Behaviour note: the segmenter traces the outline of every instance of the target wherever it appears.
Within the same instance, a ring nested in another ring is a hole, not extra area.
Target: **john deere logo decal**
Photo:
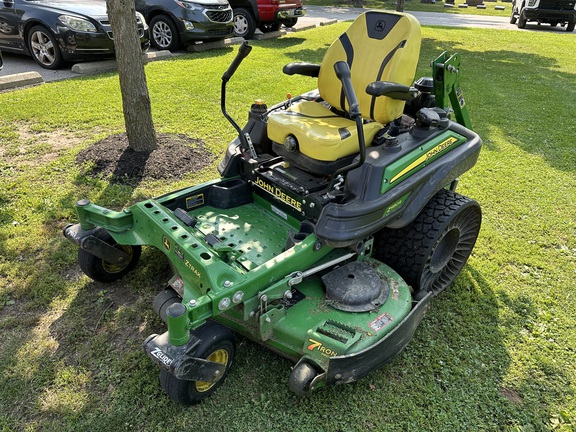
[[[170,251],[171,247],[171,246],[170,242],[168,238],[164,236],[163,239],[163,244],[167,251]]]

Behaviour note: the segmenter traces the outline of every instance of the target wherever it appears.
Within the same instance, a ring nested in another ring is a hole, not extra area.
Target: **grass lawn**
[[[576,69],[573,56],[576,40],[573,34],[425,27],[418,76],[429,74],[429,61],[446,49],[463,54],[463,89],[474,126],[485,142],[477,167],[462,177],[458,191],[480,201],[485,216],[478,243],[465,269],[452,287],[436,299],[408,348],[392,363],[354,384],[322,389],[302,399],[290,393],[286,385],[291,363],[255,344],[240,339],[235,364],[225,384],[208,401],[187,410],[173,403],[159,390],[157,369],[143,354],[140,344],[147,335],[165,331],[150,305],[155,294],[162,288],[169,271],[160,251],[145,249],[138,269],[122,282],[106,285],[90,281],[76,266],[76,248],[62,237],[61,227],[76,220],[73,203],[83,197],[116,210],[136,201],[216,177],[216,166],[171,183],[151,181],[124,187],[87,176],[75,158],[80,151],[100,139],[122,131],[123,121],[117,76],[113,74],[76,79],[0,94],[0,329],[3,344],[0,354],[0,431],[179,431],[379,431],[574,430],[576,423],[576,215],[576,165],[574,112]],[[219,157],[235,134],[219,113],[219,79],[236,52],[231,49],[183,56],[146,65],[155,123],[159,132],[180,133],[205,140],[208,150]],[[282,76],[281,67],[289,61],[320,61],[328,44],[348,25],[342,23],[253,44],[254,49],[229,85],[229,112],[242,122],[253,99],[262,97],[271,103],[315,87],[313,78]]]
[[[503,16],[509,17],[511,12],[511,2],[507,1],[493,0],[483,2],[487,9],[480,9],[474,6],[470,6],[466,8],[461,8],[457,5],[467,2],[464,0],[455,0],[453,8],[444,7],[444,1],[438,0],[434,4],[430,3],[422,3],[418,0],[406,0],[404,6],[404,12],[416,11],[444,13],[450,13],[476,15]],[[397,10],[396,0],[362,0],[362,7],[366,9],[378,9]],[[352,7],[352,1],[348,0],[306,0],[304,5],[347,7]],[[496,10],[494,6],[504,6],[505,10]]]

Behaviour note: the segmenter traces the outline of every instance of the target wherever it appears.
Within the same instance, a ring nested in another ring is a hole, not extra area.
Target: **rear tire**
[[[573,32],[575,28],[576,25],[576,21],[571,21],[570,23],[569,21],[566,27],[566,31],[569,32]]]
[[[397,229],[384,228],[375,235],[375,254],[378,259],[391,266],[414,289],[416,298],[422,298],[428,291],[437,295],[453,282],[464,266],[475,244],[481,225],[481,209],[477,202],[454,192],[442,189],[428,203],[412,223],[403,228]]]
[[[201,339],[200,345],[194,356],[198,358],[208,359],[226,365],[225,372],[219,380],[213,383],[196,381],[188,381],[179,379],[164,369],[160,369],[160,384],[163,390],[173,401],[186,406],[197,404],[213,394],[222,384],[232,364],[235,353],[235,340],[233,332],[229,329],[213,321],[209,321],[204,325],[194,331],[194,335]]]
[[[141,253],[141,246],[119,245],[104,228],[99,228],[94,231],[93,235],[103,241],[129,255],[129,259],[126,263],[118,264],[112,264],[98,257],[83,249],[78,249],[78,263],[81,269],[87,276],[96,281],[106,283],[113,282],[122,278],[136,266],[139,260]]]
[[[282,21],[282,23],[286,28],[290,28],[295,26],[298,21],[298,18],[290,18]]]
[[[526,27],[527,20],[525,14],[524,8],[522,8],[519,13],[519,15],[517,25],[518,28],[523,29]]]
[[[510,18],[510,24],[516,24],[517,20],[517,18],[515,14],[515,10],[513,7],[512,10]]]
[[[256,28],[256,24],[255,19],[251,12],[244,8],[237,8],[233,10],[234,20],[234,34],[239,37],[242,37],[246,39],[252,39],[254,35]]]

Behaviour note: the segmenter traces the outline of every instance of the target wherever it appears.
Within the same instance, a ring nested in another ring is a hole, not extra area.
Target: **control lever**
[[[359,157],[357,161],[352,163],[337,170],[333,173],[328,188],[328,192],[332,191],[338,176],[360,166],[365,162],[366,154],[366,148],[364,135],[363,122],[358,100],[352,82],[350,68],[346,62],[339,61],[334,64],[334,70],[338,79],[341,81],[344,94],[349,106],[349,115],[355,121],[358,135],[359,153]]]
[[[251,47],[246,40],[240,46],[237,54],[227,70],[224,73],[222,77],[222,81],[228,81],[234,74],[241,63],[248,55],[252,49],[252,45]]]

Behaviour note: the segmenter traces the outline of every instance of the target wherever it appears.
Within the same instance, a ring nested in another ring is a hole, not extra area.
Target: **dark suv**
[[[566,27],[566,31],[571,32],[574,30],[576,23],[576,0],[513,0],[510,21],[511,24],[517,24],[518,28],[525,28],[527,22],[532,21],[539,23],[537,24],[546,23],[555,26],[559,24]]]
[[[227,0],[200,0],[190,1],[168,0],[135,0],[136,10],[143,14],[150,27],[150,37],[152,45],[158,49],[174,51],[185,45],[200,41],[210,41],[217,40],[232,36],[234,27],[232,16],[232,10]]]
[[[303,8],[302,0],[228,0],[234,11],[234,31],[235,35],[249,39],[253,37],[254,33],[257,28],[264,32],[278,30],[280,26],[291,27],[297,23],[298,18],[304,16],[306,12]]]

